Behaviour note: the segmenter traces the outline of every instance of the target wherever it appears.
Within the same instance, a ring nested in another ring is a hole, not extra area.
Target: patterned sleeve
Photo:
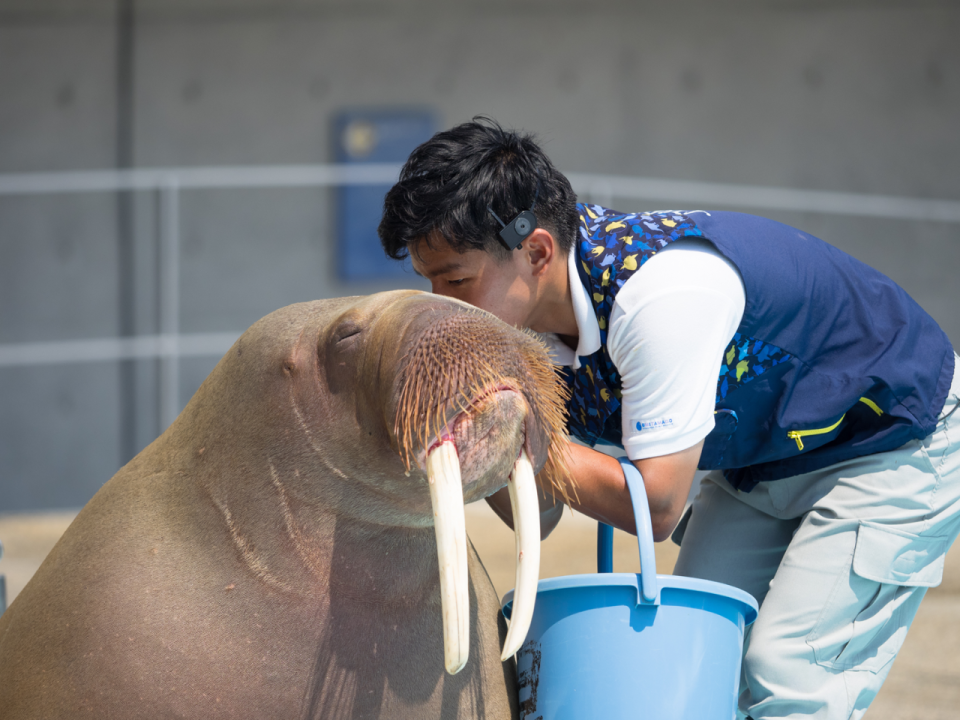
[[[692,447],[713,429],[717,386],[723,355],[741,320],[745,303],[743,284],[736,267],[705,240],[683,240],[658,253],[627,280],[617,296],[611,316],[607,350],[622,378],[622,418],[623,446],[632,460],[665,455]]]

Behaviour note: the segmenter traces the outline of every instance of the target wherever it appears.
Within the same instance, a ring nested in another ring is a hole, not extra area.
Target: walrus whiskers
[[[548,362],[544,344],[534,333],[524,332],[525,344],[510,347],[510,354],[496,354],[502,339],[491,327],[481,311],[464,310],[453,318],[440,322],[423,336],[405,360],[393,431],[406,468],[410,469],[418,452],[427,450],[430,443],[440,439],[449,417],[475,411],[477,398],[504,384],[515,387],[524,398],[548,438],[548,458],[539,474],[542,484],[551,488],[551,492],[569,504],[571,490],[576,498],[576,488],[567,470],[565,420],[568,390],[552,364]],[[504,357],[518,354],[521,359],[505,369],[502,362]],[[450,368],[457,368],[456,376],[451,376]]]

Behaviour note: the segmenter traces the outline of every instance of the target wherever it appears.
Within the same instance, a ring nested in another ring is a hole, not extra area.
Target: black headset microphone
[[[523,210],[507,223],[504,223],[488,204],[487,211],[493,216],[502,228],[499,234],[501,240],[508,250],[522,249],[522,242],[538,227],[536,215],[533,211],[540,191],[540,183],[538,178],[534,199],[529,209]]]

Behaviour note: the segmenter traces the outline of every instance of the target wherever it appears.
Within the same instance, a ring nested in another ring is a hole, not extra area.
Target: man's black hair
[[[455,249],[462,252],[473,249],[486,250],[502,260],[509,252],[499,239],[500,225],[488,210],[488,206],[506,222],[533,204],[539,227],[549,230],[564,254],[569,252],[574,240],[578,219],[575,196],[568,180],[553,165],[530,135],[506,130],[489,117],[477,116],[472,121],[438,133],[414,150],[402,168],[399,180],[385,196],[383,215],[378,230],[385,253],[396,260],[409,256],[410,248],[422,240],[430,244],[432,235],[439,234]]]

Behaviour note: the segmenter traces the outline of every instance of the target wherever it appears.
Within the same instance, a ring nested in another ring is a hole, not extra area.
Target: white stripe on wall
[[[689,208],[719,206],[931,222],[960,223],[960,201],[663,179],[579,173],[567,175],[576,191],[594,202],[611,203],[615,198],[686,204]],[[217,188],[326,187],[346,185],[391,184],[398,178],[399,164],[309,165],[186,167],[0,174],[0,197],[59,193],[112,192],[122,190],[159,190],[169,195],[190,189]],[[147,336],[4,344],[0,346],[0,367],[27,366],[153,358],[174,359],[180,357],[221,355],[232,345],[240,333],[215,333],[187,334],[168,333]],[[176,242],[178,215],[168,220],[168,233]]]
[[[567,176],[578,193],[599,197],[683,202],[706,206],[717,205],[774,210],[798,211],[866,217],[960,223],[960,201],[720,183],[569,172]],[[345,185],[390,184],[397,180],[400,165],[394,164],[348,164],[147,168],[123,171],[105,170],[0,174],[0,195],[16,195],[158,189],[172,183],[182,190],[208,188],[319,187]]]
[[[224,354],[240,336],[241,332],[169,335],[154,335],[125,338],[110,338],[4,344],[0,346],[0,367],[23,366],[32,366],[172,357],[220,356]]]

